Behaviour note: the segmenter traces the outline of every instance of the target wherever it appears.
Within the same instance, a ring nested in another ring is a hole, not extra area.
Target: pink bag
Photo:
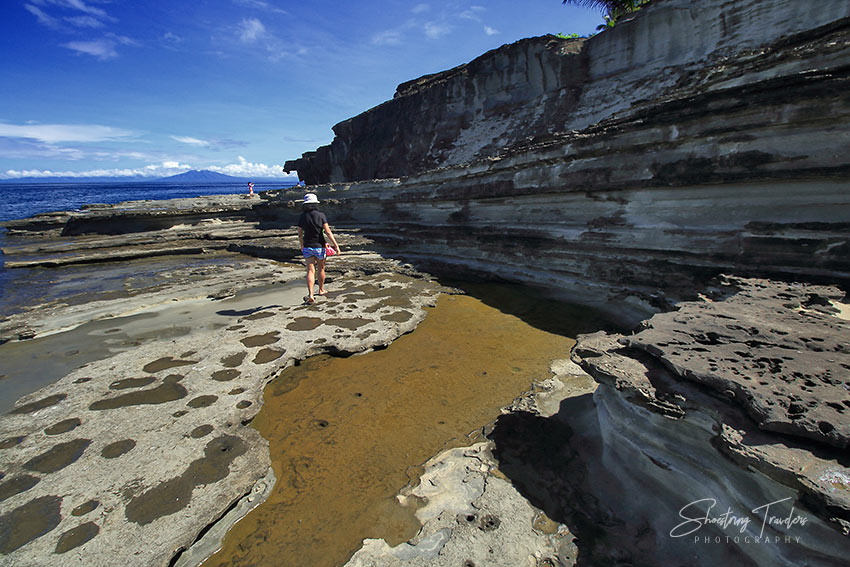
[[[336,253],[335,249],[329,244],[326,244],[325,248],[326,252],[326,257],[329,257],[335,255]]]

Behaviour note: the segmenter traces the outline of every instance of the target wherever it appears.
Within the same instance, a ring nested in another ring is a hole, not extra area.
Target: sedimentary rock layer
[[[390,248],[392,254],[420,262],[430,270],[477,272],[538,285],[565,297],[608,305],[633,322],[676,299],[687,298],[706,279],[721,272],[837,283],[846,287],[850,279],[850,199],[850,137],[850,2],[826,1],[816,11],[786,0],[689,3],[671,0],[656,2],[632,18],[585,42],[580,56],[587,59],[587,80],[570,113],[551,133],[500,149],[484,160],[458,157],[469,144],[459,135],[454,159],[446,158],[439,169],[397,171],[403,178],[319,185],[312,188],[327,205],[328,216],[339,226],[356,227]],[[410,97],[433,98],[432,89],[447,89],[465,75],[463,69],[401,89],[405,94],[351,122],[370,124]],[[378,162],[384,147],[361,142],[345,151],[368,153]],[[427,113],[410,116],[411,128],[432,117]],[[490,119],[483,116],[468,127],[483,130]],[[516,103],[516,116],[527,113],[529,101]],[[280,195],[283,201],[300,197],[294,192]],[[345,179],[334,172],[320,178]]]
[[[367,539],[345,567],[407,567],[473,565],[487,565],[495,567],[513,567],[519,565],[533,565],[548,567],[576,565],[578,557],[574,534],[564,525],[547,516],[545,511],[530,504],[514,478],[506,479],[500,463],[493,455],[498,446],[492,439],[469,447],[448,450],[425,463],[417,486],[405,488],[397,499],[405,506],[423,505],[416,510],[416,517],[423,524],[419,533],[410,541],[391,548],[384,540]],[[533,383],[533,389],[515,400],[510,407],[503,409],[503,416],[520,412],[546,418],[554,415],[563,399],[587,395],[597,387],[591,378],[569,360],[556,360],[551,364],[552,377]]]
[[[15,234],[4,241],[5,270],[0,327],[0,560],[19,565],[71,564],[112,565],[119,556],[139,565],[166,565],[211,525],[231,524],[264,497],[273,481],[267,443],[249,424],[262,405],[263,386],[284,368],[320,352],[348,354],[384,345],[417,326],[440,288],[432,282],[399,274],[410,271],[365,249],[365,238],[338,232],[347,252],[328,265],[330,292],[315,305],[302,305],[304,268],[291,262],[299,253],[294,229],[265,230],[260,222],[245,222],[261,199],[232,196],[161,202],[125,203],[10,223]],[[206,537],[176,565],[190,565],[216,550],[217,542]],[[277,258],[290,264],[250,258],[235,251]]]
[[[551,36],[527,39],[489,52],[464,65],[400,84],[393,99],[371,110],[334,126],[335,138],[331,144],[304,155],[301,159],[287,162],[284,169],[298,171],[299,177],[310,184],[395,177],[493,155],[505,146],[511,146],[527,138],[554,132],[577,105],[582,86],[587,81],[587,59],[582,50],[582,39],[566,40]]]
[[[113,235],[149,232],[170,228],[179,225],[184,227],[212,222],[258,220],[251,212],[262,199],[259,194],[251,195],[225,195],[152,201],[133,201],[114,204],[87,205],[76,211],[60,211],[38,214],[31,218],[6,221],[1,224],[10,235],[75,236],[88,234]]]
[[[589,39],[561,39],[552,35],[522,40],[489,52],[464,65],[400,84],[393,99],[335,126],[335,141],[286,164],[310,185],[414,175],[428,169],[459,165],[499,154],[529,138],[580,130],[604,119],[631,112],[649,102],[682,98],[683,91],[713,90],[840,63],[835,57],[841,47],[824,42],[812,66],[799,66],[801,60],[813,57],[799,50],[797,34],[821,33],[850,14],[847,0],[823,0],[816,10],[795,0],[735,1],[712,0],[696,4],[683,0],[656,0],[634,17]],[[722,68],[730,63],[738,69]]]
[[[195,296],[177,298],[167,286],[146,308],[138,307],[133,315],[149,318],[153,340],[139,341],[121,352],[105,354],[18,401],[11,411],[0,417],[0,551],[1,561],[17,565],[114,565],[117,556],[137,565],[166,565],[232,507],[247,511],[239,500],[268,490],[269,444],[249,425],[262,403],[263,386],[282,369],[319,352],[352,353],[382,346],[414,328],[425,317],[424,306],[432,302],[440,289],[432,282],[386,273],[338,283],[317,305],[302,305],[302,269],[273,267],[257,260],[254,269],[242,274],[242,286],[260,285],[236,305]],[[122,335],[134,317],[108,319],[111,329],[94,337],[81,336],[77,349],[91,348],[85,343]],[[44,328],[62,327],[63,317],[80,318],[79,307],[69,315],[54,307]],[[252,279],[271,268],[279,279],[275,286]],[[111,302],[112,310],[132,309],[133,300],[118,298]],[[14,357],[18,343],[0,345],[4,357]],[[91,318],[103,315],[100,304],[89,305]],[[9,381],[26,381],[24,372],[7,376]],[[280,279],[297,279],[297,287],[280,284]],[[215,321],[204,321],[202,314],[209,308]]]
[[[364,176],[408,175],[400,178],[312,186],[335,228],[357,229],[377,244],[383,254],[416,263],[430,273],[478,274],[531,284],[568,300],[599,305],[634,323],[693,294],[709,278],[720,273],[808,280],[850,287],[850,136],[850,1],[824,0],[816,10],[789,0],[690,3],[683,0],[659,0],[616,26],[582,43],[547,38],[527,41],[489,53],[466,66],[404,84],[394,100],[344,124],[351,138],[339,137],[340,161],[320,167],[308,159],[297,167],[305,172],[323,170],[315,179],[360,179],[342,170],[371,171]],[[247,219],[260,227],[289,226],[297,215],[293,207],[303,194],[293,190],[233,203],[212,203],[203,212],[172,206],[159,213],[101,208],[65,216],[43,216],[9,226],[17,232],[50,228],[70,234],[135,230],[227,219]],[[450,144],[407,151],[408,144],[430,144],[433,132],[459,132]],[[222,243],[186,240],[185,252]],[[374,169],[387,161],[411,167],[380,173]],[[449,115],[471,117],[461,129]],[[247,251],[255,243],[245,241],[238,246]]]

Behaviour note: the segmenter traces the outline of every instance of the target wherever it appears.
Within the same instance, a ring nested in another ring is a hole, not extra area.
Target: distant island
[[[138,176],[108,177],[28,177],[4,179],[0,179],[0,183],[51,183],[55,184],[66,183],[134,183],[138,182],[155,183],[208,183],[213,184],[254,182],[259,183],[286,183],[293,184],[297,183],[297,178],[293,177],[269,178],[259,178],[235,177],[208,170],[192,170],[164,178],[154,178]]]
[[[190,170],[190,171],[163,178],[153,180],[157,182],[199,183],[231,183],[242,182],[247,183],[254,180],[248,178],[236,177],[231,176],[207,170]]]

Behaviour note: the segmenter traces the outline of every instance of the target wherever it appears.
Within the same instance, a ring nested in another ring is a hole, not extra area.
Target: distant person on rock
[[[318,295],[327,295],[324,285],[325,281],[326,243],[325,234],[331,241],[336,254],[340,254],[340,248],[329,226],[325,214],[319,211],[319,201],[316,195],[312,193],[308,193],[304,196],[302,210],[298,223],[299,243],[306,262],[307,271],[306,275],[308,294],[304,299],[305,303],[311,304],[315,303],[314,288],[318,268]]]

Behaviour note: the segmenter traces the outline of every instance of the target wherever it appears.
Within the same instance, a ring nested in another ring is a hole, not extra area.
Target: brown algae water
[[[542,330],[575,328],[576,318],[595,318],[583,309],[547,302],[508,289],[512,286],[490,286],[490,304],[510,305],[508,311],[529,317],[512,316],[473,297],[442,295],[419,327],[382,350],[346,358],[316,357],[284,371],[266,387],[263,408],[252,423],[270,443],[271,456],[278,481],[269,499],[236,524],[225,538],[222,550],[205,562],[205,566],[276,566],[285,565],[338,566],[345,563],[367,538],[385,538],[392,546],[412,538],[420,527],[412,509],[400,507],[395,497],[401,488],[417,479],[423,463],[446,448],[469,445],[473,440],[469,435],[498,418],[499,410],[539,380],[550,377],[550,361],[567,357],[575,341],[566,335]]]

